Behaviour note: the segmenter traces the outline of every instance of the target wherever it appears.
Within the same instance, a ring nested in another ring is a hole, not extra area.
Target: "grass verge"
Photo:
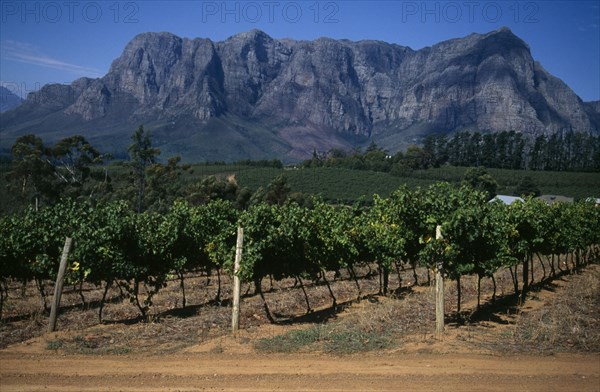
[[[585,272],[571,277],[566,285],[562,294],[554,296],[546,302],[542,308],[522,315],[516,323],[513,336],[516,345],[525,349],[556,352],[600,352],[600,265],[594,265],[587,268]]]
[[[345,355],[394,348],[401,344],[407,335],[421,335],[432,332],[434,315],[428,304],[428,300],[422,296],[409,294],[404,299],[384,298],[372,298],[357,305],[365,308],[356,310],[349,314],[324,324],[317,324],[301,330],[293,330],[278,336],[260,339],[254,346],[259,351],[268,352],[287,353],[308,351],[312,352],[319,351],[337,355]]]

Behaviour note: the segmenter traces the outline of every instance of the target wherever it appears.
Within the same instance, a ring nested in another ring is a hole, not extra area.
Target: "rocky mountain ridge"
[[[432,132],[450,132],[458,130],[475,130],[486,132],[513,130],[532,135],[569,130],[598,133],[600,129],[600,109],[596,103],[585,103],[563,82],[550,74],[532,58],[529,46],[506,27],[486,34],[472,34],[463,38],[453,39],[419,50],[379,41],[351,41],[322,38],[312,41],[276,40],[258,29],[239,34],[220,42],[200,38],[190,39],[167,33],[143,33],[132,39],[104,77],[97,79],[81,78],[69,85],[48,85],[30,95],[23,105],[4,114],[0,130],[5,138],[31,132],[53,138],[64,132],[76,131],[105,148],[118,149],[127,145],[129,136],[137,125],[143,123],[153,131],[157,144],[169,153],[179,153],[189,160],[259,158],[303,159],[315,150],[326,151],[333,147],[350,148],[373,141],[394,152]]]

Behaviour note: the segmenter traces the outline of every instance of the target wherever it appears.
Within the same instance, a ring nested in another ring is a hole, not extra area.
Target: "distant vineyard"
[[[254,190],[261,186],[265,186],[276,177],[282,174],[286,176],[293,192],[318,195],[329,201],[353,202],[363,198],[371,202],[373,193],[387,197],[400,186],[405,185],[410,188],[425,187],[440,181],[460,183],[464,178],[467,167],[445,166],[423,170],[416,170],[399,175],[393,175],[389,173],[333,167],[313,167],[293,169],[289,168],[283,169],[234,165],[193,165],[194,177],[214,175],[234,175],[240,185]],[[532,171],[501,169],[488,169],[489,174],[498,182],[498,193],[512,195],[523,177],[530,176],[543,194],[563,195],[580,199],[590,197],[600,197],[593,192],[600,189],[600,173]]]
[[[306,167],[292,168],[260,167],[238,164],[194,164],[189,171],[184,172],[176,179],[167,183],[175,190],[185,193],[186,188],[199,183],[211,176],[226,178],[233,175],[239,186],[253,192],[261,187],[265,187],[277,177],[281,175],[285,176],[291,192],[318,196],[329,202],[349,204],[362,200],[370,204],[375,193],[387,198],[398,187],[405,185],[412,189],[418,187],[425,188],[439,181],[444,181],[456,184],[462,181],[468,168],[464,167],[445,166],[423,170],[416,170],[398,175],[388,173],[333,167]],[[525,177],[529,175],[543,194],[563,195],[581,199],[592,197],[599,197],[600,181],[600,173],[533,171],[498,169],[488,169],[489,174],[498,182],[498,193],[511,195],[515,193],[518,183]],[[127,199],[131,184],[130,170],[125,166],[115,163],[109,165],[92,168],[92,172],[104,179],[105,172],[110,178],[110,189],[93,192],[94,199]],[[9,171],[9,167],[2,167],[0,171],[0,215],[21,210],[24,203],[18,184],[23,184],[22,179],[17,185],[7,183],[6,175]]]
[[[66,236],[72,236],[74,243],[67,279],[69,283],[87,282],[103,287],[105,296],[112,284],[120,285],[144,317],[152,305],[152,297],[163,288],[168,278],[179,277],[185,304],[185,277],[187,272],[201,270],[232,273],[236,226],[245,227],[245,238],[240,276],[245,282],[254,282],[259,295],[262,278],[269,276],[274,279],[296,278],[301,286],[304,278],[321,279],[328,285],[326,272],[345,270],[355,279],[354,267],[375,262],[378,266],[381,292],[386,294],[389,273],[400,264],[430,266],[439,261],[443,262],[445,276],[460,283],[461,276],[468,275],[493,278],[496,271],[503,268],[511,269],[515,292],[526,292],[530,283],[529,274],[533,256],[537,254],[550,275],[558,268],[552,255],[571,254],[574,268],[597,256],[600,250],[600,209],[590,202],[548,205],[534,198],[508,206],[498,202],[487,203],[484,194],[467,187],[458,188],[446,183],[438,183],[424,189],[400,187],[387,198],[375,197],[371,208],[334,206],[314,198],[309,208],[288,201],[282,205],[259,203],[239,212],[227,201],[212,201],[205,205],[193,206],[177,200],[166,213],[135,213],[125,202],[110,202],[93,205],[88,202],[64,202],[37,211],[33,209],[0,218],[0,278],[5,284],[9,279],[24,282],[35,281],[42,299],[46,298],[46,284],[55,278],[61,249]],[[433,240],[436,226],[441,224],[443,239]],[[517,274],[517,265],[522,265],[521,285]]]

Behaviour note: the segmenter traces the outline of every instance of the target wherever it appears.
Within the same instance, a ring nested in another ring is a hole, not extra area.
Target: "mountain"
[[[7,88],[3,86],[0,86],[0,113],[1,113],[14,108],[21,104],[24,100],[18,96],[11,91]]]
[[[131,40],[103,78],[94,79],[81,78],[68,85],[49,84],[29,96],[21,106],[2,114],[1,139],[5,144],[26,133],[36,133],[49,141],[74,132],[82,134],[98,147],[110,151],[125,151],[131,134],[140,123],[153,132],[154,142],[166,156],[178,154],[191,161],[278,158],[288,162],[305,158],[315,150],[325,151],[335,147],[348,149],[373,142],[392,151],[403,148],[430,133],[475,130],[486,132],[513,130],[532,135],[568,130],[600,133],[599,105],[584,103],[565,83],[550,74],[532,58],[529,46],[506,27],[486,34],[472,34],[463,38],[449,40],[420,50],[379,41],[353,41],[322,38],[313,41],[277,40],[258,30],[241,33],[221,42],[182,38],[169,33],[143,33]]]

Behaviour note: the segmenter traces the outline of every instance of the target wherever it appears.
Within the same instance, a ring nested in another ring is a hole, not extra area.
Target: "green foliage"
[[[446,164],[456,166],[474,167],[483,166],[489,168],[524,170],[585,171],[600,171],[600,137],[585,133],[561,132],[548,136],[542,135],[534,139],[519,132],[509,131],[488,134],[460,131],[450,137],[438,134],[429,135],[423,141],[423,147],[412,145],[403,153],[399,152],[392,157],[389,153],[372,143],[363,154],[359,149],[349,152],[338,149],[333,149],[323,155],[315,151],[312,158],[303,162],[302,167],[340,167],[356,170],[369,170],[406,175],[412,170],[436,167]]]
[[[385,199],[375,196],[373,207],[366,210],[356,217],[355,222],[351,231],[355,236],[355,242],[358,249],[357,250],[362,260],[370,262],[376,259],[385,269],[390,269],[394,261],[402,259],[406,256],[405,244],[408,237],[407,233],[409,229],[398,212],[398,205],[394,204],[394,199]]]
[[[430,161],[431,166],[438,167],[443,164],[448,164],[456,166],[483,166],[491,168],[566,171],[598,171],[600,167],[599,153],[600,149],[600,137],[585,133],[563,132],[557,133],[550,136],[541,135],[535,139],[529,138],[518,132],[511,131],[488,134],[461,132],[456,133],[450,138],[438,135],[429,136],[424,141],[424,150]]]
[[[238,207],[244,208],[248,201],[249,197],[238,185],[233,176],[226,179],[212,175],[199,181],[188,185],[183,192],[185,199],[194,205],[198,205],[205,204],[213,200],[226,200],[237,204],[239,201]]]
[[[323,327],[318,325],[307,329],[294,330],[282,335],[280,335],[270,338],[263,338],[259,339],[255,346],[260,351],[272,353],[295,353],[302,348],[318,342],[321,338]]]
[[[8,187],[11,192],[13,208],[21,206],[32,205],[39,206],[43,204],[50,205],[65,197],[74,198],[90,198],[100,192],[107,190],[109,179],[107,175],[91,170],[96,165],[102,164],[107,157],[101,155],[83,136],[73,136],[61,140],[52,147],[46,147],[41,139],[33,134],[18,138],[12,148],[12,159],[6,177],[8,181]]]
[[[135,184],[136,204],[136,209],[139,214],[144,208],[144,204],[145,190],[147,185],[146,181],[146,169],[151,165],[156,163],[156,157],[160,154],[160,150],[152,147],[151,137],[149,133],[144,130],[143,125],[140,125],[138,129],[133,133],[131,138],[133,143],[129,146],[128,151],[130,155],[130,160],[129,165],[133,170],[133,179]]]
[[[72,266],[69,279],[97,284],[117,282],[125,289],[144,317],[150,309],[153,296],[161,290],[170,274],[177,273],[182,282],[186,271],[218,269],[233,273],[236,226],[245,228],[244,256],[240,272],[241,279],[258,283],[267,275],[279,280],[288,277],[323,279],[327,284],[325,272],[347,268],[351,270],[356,263],[376,261],[385,277],[394,263],[421,263],[431,268],[440,261],[447,276],[455,280],[466,274],[490,276],[500,268],[525,263],[536,253],[544,255],[576,252],[578,259],[591,247],[600,244],[600,211],[593,202],[548,205],[539,200],[530,198],[507,206],[499,202],[487,202],[486,194],[467,186],[456,187],[448,183],[437,183],[426,188],[400,187],[387,198],[375,196],[371,207],[334,206],[314,197],[304,206],[289,200],[280,204],[259,202],[240,212],[232,202],[219,199],[195,206],[183,201],[174,201],[165,212],[147,211],[135,214],[125,202],[62,201],[50,207],[32,208],[0,218],[0,279],[35,280],[42,290],[42,281],[54,279],[65,237],[72,236],[75,243],[70,260]],[[436,225],[441,225],[443,238],[434,240]]]
[[[103,178],[91,170],[91,166],[102,164],[106,157],[101,154],[82,136],[72,136],[59,141],[50,151],[54,173],[59,183],[64,185],[63,196],[78,197],[96,191],[102,182]],[[87,180],[92,180],[92,186],[85,187],[89,181]]]
[[[578,199],[584,199],[595,195],[596,190],[600,188],[600,173],[551,172],[549,171],[531,171],[500,169],[486,169],[490,175],[498,182],[498,194],[514,194],[517,186],[524,176],[530,176],[535,182],[543,194],[548,194],[569,196]],[[438,181],[446,181],[452,183],[460,183],[469,169],[465,167],[443,166],[424,170],[419,170],[412,172],[411,177],[423,182],[428,181],[431,183]]]
[[[128,205],[123,202],[113,202],[104,204],[99,204],[90,209],[87,219],[83,220],[79,229],[74,235],[74,247],[72,253],[73,259],[79,262],[81,271],[87,271],[86,280],[98,285],[102,282],[111,282],[119,278],[126,278],[134,274],[129,271],[127,249],[131,246],[133,231],[132,222],[134,218]]]
[[[262,202],[269,204],[283,205],[287,200],[291,190],[288,184],[287,176],[279,175],[270,182],[266,189],[259,187],[250,200],[250,204],[256,204]]]
[[[53,200],[55,196],[54,185],[52,179],[53,168],[46,157],[50,154],[40,138],[34,135],[27,135],[17,139],[11,150],[12,156],[12,163],[7,177],[9,180],[11,190],[20,196],[18,197],[27,204],[33,202],[37,204],[41,198]]]
[[[182,165],[180,156],[175,156],[168,159],[166,164],[155,163],[147,169],[148,183],[148,188],[146,191],[146,202],[150,210],[164,212],[170,207],[174,200],[183,196],[180,179],[186,171],[189,171],[191,166],[187,164]]]
[[[492,276],[500,267],[526,266],[533,254],[549,255],[576,252],[578,261],[591,246],[600,243],[600,210],[590,202],[549,205],[531,198],[511,206],[486,202],[495,191],[495,177],[500,189],[529,193],[533,187],[526,184],[529,174],[543,191],[585,197],[600,184],[599,173],[516,172],[507,170],[442,166],[435,169],[421,170],[444,161],[437,154],[447,154],[449,159],[466,159],[462,148],[471,144],[496,145],[506,165],[516,165],[519,137],[511,134],[497,136],[457,134],[451,142],[464,147],[444,151],[443,138],[431,139],[424,148],[414,147],[393,156],[372,144],[365,152],[333,150],[326,156],[317,155],[302,168],[282,168],[280,162],[270,161],[254,165],[183,165],[177,156],[162,164],[155,162],[159,150],[152,148],[150,137],[141,127],[132,135],[131,162],[121,165],[98,166],[105,158],[81,136],[64,139],[51,148],[45,147],[41,139],[31,135],[19,139],[13,148],[13,158],[5,179],[23,208],[15,208],[16,212],[0,217],[0,280],[35,281],[44,298],[44,282],[54,278],[65,237],[75,238],[67,280],[71,283],[86,281],[107,287],[116,281],[144,316],[148,315],[154,296],[164,287],[167,277],[177,274],[184,289],[184,277],[187,271],[233,271],[236,226],[244,227],[246,235],[240,277],[259,286],[263,276],[322,279],[327,283],[325,272],[348,268],[350,274],[356,264],[378,262],[384,294],[387,288],[386,277],[395,263],[432,266],[441,261],[446,276],[457,280],[464,275]],[[442,225],[443,239],[434,240],[436,225]],[[355,338],[341,335],[340,339],[350,341]],[[435,182],[442,177],[449,182]]]
[[[325,352],[337,355],[344,355],[383,349],[392,346],[393,340],[390,335],[389,331],[380,331],[364,330],[354,326],[348,327],[341,324],[338,328],[326,326],[316,325],[309,328],[300,330],[295,330],[270,338],[262,338],[256,343],[255,347],[260,351],[272,353],[293,353],[308,347],[312,347],[321,343]]]
[[[487,171],[484,167],[479,167],[475,168],[469,168],[465,173],[464,178],[462,183],[472,187],[477,190],[484,192],[486,195],[487,200],[492,199],[497,193],[498,184],[493,178]]]
[[[520,196],[530,196],[535,197],[541,195],[541,191],[530,176],[526,176],[521,179],[515,191],[515,195]]]

